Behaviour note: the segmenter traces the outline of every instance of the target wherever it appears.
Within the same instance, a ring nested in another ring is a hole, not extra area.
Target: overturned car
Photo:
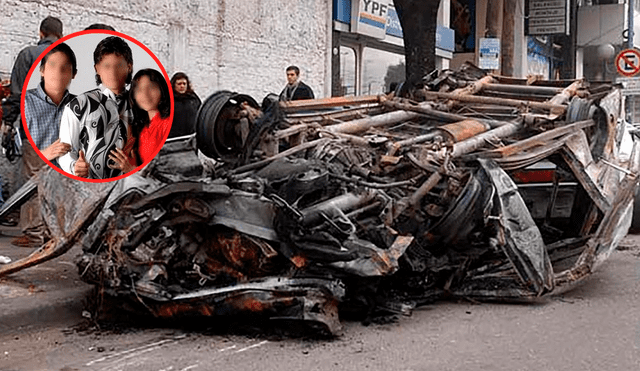
[[[82,279],[117,297],[132,298],[157,317],[259,313],[270,319],[307,322],[335,335],[340,329],[339,310],[370,312],[376,310],[408,314],[414,306],[451,296],[488,300],[530,300],[567,290],[590,275],[615,248],[630,226],[640,155],[636,142],[620,117],[623,96],[619,88],[578,81],[528,81],[489,75],[469,65],[461,69],[430,76],[411,100],[391,95],[324,99],[283,103],[269,96],[259,104],[248,95],[222,91],[207,98],[197,116],[197,135],[168,141],[159,156],[142,171],[112,184],[79,183],[52,171],[43,171],[32,180],[51,239],[27,258],[0,267],[0,275],[8,274],[62,254],[78,244],[83,247],[77,263]]]

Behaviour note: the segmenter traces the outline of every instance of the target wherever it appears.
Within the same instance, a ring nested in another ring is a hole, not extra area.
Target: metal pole
[[[635,0],[628,0],[628,40],[627,44],[628,49],[634,49],[634,28]],[[625,100],[625,111],[629,110],[626,107],[632,104],[635,98],[631,96],[627,96]],[[635,117],[632,119],[635,120]]]
[[[332,125],[323,127],[328,131],[336,133],[355,134],[367,131],[369,128],[384,126],[415,119],[421,117],[418,113],[402,111],[395,111],[374,116]]]
[[[628,48],[633,50],[634,46],[634,17],[635,11],[634,0],[629,0],[628,3]]]

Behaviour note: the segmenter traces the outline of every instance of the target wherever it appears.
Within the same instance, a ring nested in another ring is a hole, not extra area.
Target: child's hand
[[[58,139],[48,147],[40,152],[50,161],[62,156],[69,152],[71,149],[71,144],[61,142],[60,139]]]
[[[81,177],[87,178],[89,174],[89,165],[86,161],[84,154],[84,153],[81,149],[79,152],[79,157],[75,164],[74,165],[74,172],[76,176]]]
[[[121,149],[117,148],[111,151],[108,158],[116,163],[112,165],[108,164],[109,168],[121,170],[123,173],[127,173],[135,169],[135,165],[131,165],[130,159]]]

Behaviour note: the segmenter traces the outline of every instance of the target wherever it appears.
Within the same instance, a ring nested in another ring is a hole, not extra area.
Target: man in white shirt
[[[133,118],[126,85],[131,82],[133,67],[132,50],[122,38],[115,36],[109,36],[100,42],[94,52],[94,65],[96,72],[96,82],[99,88],[81,94],[70,102],[63,113],[60,125],[60,141],[71,145],[71,151],[58,159],[60,166],[66,172],[82,178],[97,179],[115,178],[123,173],[119,170],[108,167],[108,156],[111,151],[124,146],[127,138],[127,131]]]

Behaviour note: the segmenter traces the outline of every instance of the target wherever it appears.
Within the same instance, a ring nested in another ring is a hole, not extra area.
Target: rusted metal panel
[[[114,183],[83,183],[75,181],[52,170],[40,172],[32,178],[38,186],[38,195],[41,200],[41,210],[44,221],[50,233],[53,237],[41,247],[37,249],[27,257],[17,260],[5,265],[0,265],[0,277],[7,275],[52,259],[63,254],[73,247],[86,227],[92,223],[94,218],[102,208],[108,195],[114,186]],[[71,199],[82,202],[67,202]]]
[[[425,96],[429,99],[445,99],[452,100],[464,103],[474,103],[498,105],[516,107],[526,112],[529,108],[552,111],[556,113],[562,113],[566,110],[565,106],[561,104],[519,100],[513,99],[499,98],[471,95],[456,95],[451,93],[437,92],[425,92]]]
[[[502,157],[510,156],[537,146],[546,146],[550,144],[549,142],[561,136],[580,130],[587,128],[595,124],[593,120],[586,120],[583,121],[556,128],[539,134],[517,142],[515,143],[490,152],[497,154]]]
[[[453,142],[459,142],[468,139],[486,131],[489,128],[484,124],[476,120],[465,120],[441,126],[439,129],[447,133],[450,137]]]
[[[280,107],[286,112],[292,112],[304,110],[309,110],[326,108],[347,106],[354,104],[359,104],[378,103],[379,99],[378,96],[357,96],[337,97],[309,100],[303,100],[284,102],[280,102]]]

